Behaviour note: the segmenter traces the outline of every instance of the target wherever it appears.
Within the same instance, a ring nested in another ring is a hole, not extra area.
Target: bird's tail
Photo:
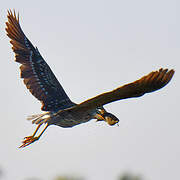
[[[32,121],[33,124],[40,124],[47,123],[48,119],[51,117],[51,113],[49,112],[45,112],[47,113],[39,114],[31,115],[27,117],[27,121],[28,120]]]

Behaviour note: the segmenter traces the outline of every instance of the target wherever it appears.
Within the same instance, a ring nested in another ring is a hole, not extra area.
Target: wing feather
[[[10,10],[8,13],[8,22],[6,22],[6,31],[8,36],[11,40],[12,48],[15,53],[15,61],[22,64],[20,67],[21,74],[21,78],[24,78],[24,83],[29,90],[37,99],[41,101],[42,105],[42,110],[47,111],[63,109],[70,107],[74,104],[69,98],[60,84],[53,73],[48,65],[44,60],[40,54],[37,48],[34,47],[25,35],[22,30],[19,23],[19,15],[16,16],[15,10],[14,13]]]
[[[145,94],[145,93],[149,93],[160,89],[169,83],[169,82],[172,78],[175,72],[176,71],[172,70],[168,71],[168,69],[162,69],[162,68],[158,71],[152,72],[147,75],[136,81],[120,87],[112,91],[101,94],[93,98],[87,100],[76,106],[71,108],[71,110],[80,111],[82,111],[90,109],[94,109],[102,106],[109,103],[119,100],[136,97],[139,97]]]

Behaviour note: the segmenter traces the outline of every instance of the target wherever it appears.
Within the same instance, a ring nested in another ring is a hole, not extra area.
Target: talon
[[[31,144],[39,139],[39,137],[28,136],[28,137],[23,138],[26,139],[22,142],[23,144],[18,148],[22,148],[27,146]]]
[[[28,136],[23,138],[25,139],[25,140],[33,138],[33,136]]]
[[[49,124],[47,124],[43,130],[39,135],[35,137],[36,134],[38,130],[42,124],[38,125],[38,126],[33,134],[33,135],[25,137],[23,141],[22,140],[22,145],[18,147],[20,148],[23,148],[31,144],[40,139],[40,138],[46,129],[48,128]]]

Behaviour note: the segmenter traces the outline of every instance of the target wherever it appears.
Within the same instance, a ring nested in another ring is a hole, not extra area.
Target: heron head
[[[110,113],[106,112],[103,114],[104,119],[108,124],[112,126],[119,123],[119,119],[114,115]]]
[[[105,107],[101,107],[99,108],[98,109],[98,110],[95,116],[95,117],[97,120],[98,121],[103,121],[107,122],[110,126],[116,125],[117,124],[118,126],[119,120],[115,115],[114,115],[108,112],[103,108]]]

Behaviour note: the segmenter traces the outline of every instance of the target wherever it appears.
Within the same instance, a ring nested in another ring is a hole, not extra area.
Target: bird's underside
[[[174,70],[162,69],[162,68],[157,71],[152,72],[138,80],[120,87],[112,91],[104,93],[78,104],[73,103],[68,96],[58,81],[48,65],[42,57],[39,52],[37,48],[35,48],[25,35],[22,30],[19,23],[19,16],[18,16],[10,10],[8,13],[8,22],[6,22],[6,31],[8,36],[11,40],[12,48],[15,54],[15,61],[21,64],[20,68],[21,74],[21,78],[23,78],[26,86],[29,90],[37,99],[41,101],[42,105],[42,110],[47,112],[39,115],[34,115],[30,118],[32,122],[38,125],[33,135],[25,138],[22,145],[19,147],[24,147],[38,140],[47,128],[48,126],[54,124],[63,127],[72,127],[79,124],[87,122],[92,119],[97,119],[97,121],[104,121],[111,125],[117,124],[120,120],[112,114],[107,112],[103,107],[106,104],[119,100],[135,97],[139,97],[143,95],[157,90],[165,86],[170,81],[174,74]],[[42,124],[45,124],[45,127],[41,133],[37,136],[36,135],[39,129]]]

